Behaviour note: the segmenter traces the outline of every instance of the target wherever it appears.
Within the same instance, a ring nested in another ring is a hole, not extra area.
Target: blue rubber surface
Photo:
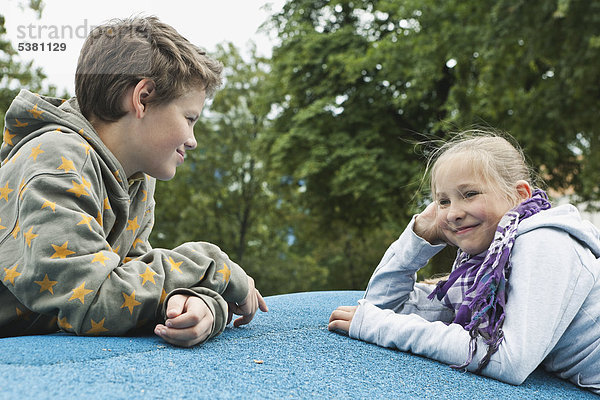
[[[299,293],[268,297],[269,313],[259,314],[249,326],[235,329],[228,327],[221,336],[203,345],[188,349],[173,347],[156,337],[80,337],[63,334],[0,339],[0,399],[154,399],[205,398],[276,399],[293,398],[420,399],[429,398],[460,399],[599,399],[595,395],[538,369],[520,386],[513,386],[480,376],[455,371],[443,364],[413,355],[368,344],[328,331],[326,327],[330,312],[339,305],[354,305],[363,293],[359,291]]]

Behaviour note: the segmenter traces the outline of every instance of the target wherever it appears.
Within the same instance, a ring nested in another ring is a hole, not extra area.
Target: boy
[[[151,329],[166,341],[179,346],[191,346],[220,334],[234,313],[242,316],[234,322],[235,326],[249,323],[258,309],[268,310],[251,277],[215,246],[207,243],[186,243],[172,250],[151,248],[148,238],[153,225],[155,179],[167,180],[173,178],[177,166],[184,162],[186,151],[196,148],[193,127],[203,108],[205,97],[212,95],[221,82],[222,65],[183,38],[170,26],[153,17],[110,22],[93,30],[82,47],[76,73],[76,98],[66,101],[38,96],[23,89],[7,111],[0,157],[0,269],[0,337],[54,332],[59,329],[84,335],[120,335]]]

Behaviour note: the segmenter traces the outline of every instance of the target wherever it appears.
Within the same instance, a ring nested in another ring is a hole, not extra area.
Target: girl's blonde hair
[[[438,148],[430,157],[427,164],[427,169],[429,177],[432,196],[435,196],[436,174],[446,161],[459,159],[470,165],[492,189],[496,190],[510,201],[516,205],[520,202],[515,184],[520,180],[528,181],[532,186],[536,184],[537,178],[527,163],[523,152],[514,139],[509,134],[480,130],[470,130],[458,134]]]

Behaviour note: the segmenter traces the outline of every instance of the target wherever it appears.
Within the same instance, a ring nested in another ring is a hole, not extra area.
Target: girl
[[[348,333],[350,337],[414,353],[513,384],[521,384],[541,363],[548,370],[600,395],[600,236],[593,225],[581,219],[575,207],[568,205],[552,208],[544,192],[531,186],[531,174],[521,151],[502,137],[489,134],[462,135],[438,151],[430,169],[432,195],[435,201],[413,219],[399,238],[386,252],[371,278],[364,297],[355,307],[341,306],[331,314],[329,329]],[[459,248],[450,276],[436,285],[415,282],[417,271],[448,243]]]

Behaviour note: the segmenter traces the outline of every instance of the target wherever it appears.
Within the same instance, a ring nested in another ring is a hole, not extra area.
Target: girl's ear
[[[148,79],[141,79],[136,85],[131,93],[131,102],[136,117],[139,118],[143,117],[143,116],[147,110],[147,102],[155,93],[155,84],[152,80]]]
[[[523,180],[519,180],[516,184],[516,188],[518,195],[518,196],[521,200],[525,200],[531,198],[532,196],[532,189],[530,185],[527,181]]]

